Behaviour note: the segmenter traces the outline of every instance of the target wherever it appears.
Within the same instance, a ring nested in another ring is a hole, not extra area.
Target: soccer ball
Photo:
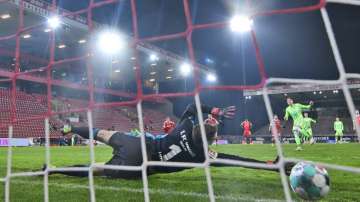
[[[305,162],[299,162],[292,168],[290,176],[290,184],[292,189],[297,195],[306,200],[316,200],[320,199],[326,195],[327,195],[330,190],[330,181],[329,176],[325,168],[319,167],[313,164]]]

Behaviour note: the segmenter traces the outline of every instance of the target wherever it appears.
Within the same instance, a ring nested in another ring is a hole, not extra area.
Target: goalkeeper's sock
[[[86,139],[90,139],[89,134],[89,128],[87,127],[75,127],[73,128],[72,128],[71,132],[77,134]],[[93,130],[93,138],[96,140],[97,135],[100,130],[100,129],[95,128],[91,129]]]
[[[268,163],[266,161],[262,161],[254,159],[247,158],[239,156],[233,155],[222,153],[218,153],[217,156],[217,158],[228,160],[235,160],[249,162],[262,163],[266,163],[264,164]],[[221,166],[221,165],[225,166],[227,165],[221,164],[212,164],[216,166]]]
[[[88,177],[89,173],[88,171],[49,171],[50,176],[52,174],[61,174],[69,176],[80,177]],[[73,167],[88,167],[88,165],[72,165],[74,166],[70,166]],[[44,167],[43,170],[45,170]]]

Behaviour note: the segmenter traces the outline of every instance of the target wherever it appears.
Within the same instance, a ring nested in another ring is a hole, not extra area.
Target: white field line
[[[187,196],[201,198],[205,198],[207,199],[209,197],[207,193],[189,192],[185,192],[175,191],[163,189],[149,189],[150,194],[170,195],[177,196]],[[253,198],[241,196],[229,195],[215,195],[215,198],[219,200],[234,201],[243,201],[266,202],[279,202],[284,200],[273,199],[257,198]],[[109,186],[102,186],[96,185],[94,186],[95,190],[102,190],[119,191],[135,193],[143,193],[143,189],[141,188],[138,189],[134,188],[119,187]],[[70,188],[80,189],[84,189],[88,190],[90,186],[67,183],[60,183],[48,182],[49,186],[53,186],[67,189]],[[10,183],[15,184],[22,184],[38,186],[42,186],[43,184],[44,183],[35,181],[15,180],[15,179]]]

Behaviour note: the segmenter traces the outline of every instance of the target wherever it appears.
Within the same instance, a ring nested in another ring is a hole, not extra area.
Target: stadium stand
[[[16,119],[20,120],[23,119],[46,113],[47,107],[38,102],[36,98],[29,94],[27,94],[21,91],[16,91]],[[17,122],[14,126],[14,137],[40,137],[45,133],[44,128],[44,119],[36,119],[30,120]],[[11,118],[10,103],[10,91],[4,89],[0,89],[0,116],[1,124],[6,124],[10,123]],[[8,133],[8,128],[0,128],[0,137],[7,137]],[[62,123],[57,120],[51,117],[50,122],[51,126],[57,126],[58,126]],[[60,133],[56,131],[51,127],[50,134],[53,138],[54,137],[60,136]]]
[[[98,109],[93,111],[93,120],[94,126],[98,128],[111,129],[122,131],[130,131],[131,129],[138,128],[138,121],[135,107],[116,107],[118,108],[106,109]],[[16,91],[16,112],[17,119],[22,119],[46,113],[47,109],[47,100],[46,95],[34,93],[32,94],[28,94],[22,91]],[[14,131],[14,137],[41,137],[44,133],[44,120],[35,120],[20,122],[15,124]],[[156,134],[162,133],[162,125],[167,115],[157,110],[153,110],[148,108],[144,108],[144,121],[147,126],[147,131]],[[50,118],[51,132],[50,136],[53,138],[60,137],[60,133],[54,130],[54,128],[58,128],[65,124],[65,120],[70,117],[74,117],[78,118],[79,122],[72,122],[73,125],[78,126],[87,126],[86,113],[82,112],[83,113],[73,113],[66,115],[55,115]],[[78,99],[55,97],[52,101],[52,109],[55,111],[64,111],[87,107],[87,101]],[[0,89],[0,118],[1,124],[9,124],[11,119],[10,102],[11,95],[9,90],[5,89]],[[6,128],[0,128],[0,137],[7,137],[8,129]],[[170,116],[175,120],[177,119],[173,116]]]

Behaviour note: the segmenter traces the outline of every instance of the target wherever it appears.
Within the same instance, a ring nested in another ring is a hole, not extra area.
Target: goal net
[[[0,180],[4,185],[4,202],[10,202],[11,189],[16,189],[10,182],[16,177],[43,176],[43,201],[53,200],[49,197],[49,171],[89,171],[88,182],[89,199],[93,202],[97,200],[93,171],[98,168],[121,170],[134,170],[142,172],[142,187],[145,201],[150,201],[151,188],[148,181],[147,168],[151,166],[200,168],[204,170],[207,186],[208,200],[215,201],[222,198],[215,194],[210,168],[210,164],[219,163],[228,165],[253,166],[260,168],[278,168],[286,202],[293,201],[284,167],[286,162],[298,162],[304,159],[284,157],[281,142],[276,138],[276,146],[279,162],[273,165],[266,165],[233,160],[211,159],[207,156],[208,148],[204,126],[200,124],[201,133],[206,160],[202,163],[169,162],[148,161],[146,147],[143,105],[144,101],[186,96],[194,98],[199,122],[203,123],[204,119],[201,107],[200,93],[205,91],[220,90],[230,91],[262,90],[262,96],[266,107],[268,119],[272,121],[274,115],[269,95],[269,86],[277,83],[323,85],[338,85],[343,92],[352,119],[356,120],[354,103],[348,84],[348,79],[360,79],[360,74],[350,74],[346,72],[344,66],[327,10],[327,4],[346,4],[354,6],[360,6],[360,0],[320,0],[313,5],[275,10],[258,11],[251,14],[251,19],[255,21],[258,17],[304,13],[319,10],[336,63],[339,75],[338,80],[322,80],[279,78],[269,78],[265,71],[265,63],[261,54],[261,48],[255,30],[250,30],[251,43],[254,49],[260,77],[260,83],[253,85],[218,85],[206,86],[200,81],[204,68],[196,59],[196,52],[193,45],[193,33],[200,30],[223,29],[228,26],[229,22],[219,22],[198,24],[194,23],[189,0],[180,1],[183,8],[176,8],[182,10],[186,23],[185,29],[179,32],[163,35],[144,37],[139,28],[139,16],[138,11],[139,1],[127,0],[130,5],[130,13],[132,25],[130,30],[132,37],[124,36],[129,42],[128,46],[132,49],[131,56],[131,63],[133,67],[131,76],[136,80],[135,94],[127,92],[119,92],[106,88],[107,83],[98,78],[99,71],[94,71],[94,66],[98,65],[96,59],[98,53],[89,46],[80,47],[78,53],[66,53],[66,48],[71,45],[59,43],[61,38],[75,33],[65,31],[71,27],[76,26],[86,29],[87,39],[78,38],[77,45],[91,42],[92,37],[98,34],[99,28],[105,26],[93,21],[95,14],[94,10],[118,3],[121,0],[106,0],[100,1],[90,0],[87,5],[72,11],[65,10],[54,0],[50,3],[39,0],[0,0],[0,10],[12,12],[2,14],[1,19],[16,18],[5,32],[0,37],[0,44],[12,46],[13,50],[0,50],[1,55],[13,59],[9,62],[0,61],[0,65],[7,69],[0,69],[0,83],[8,86],[9,90],[0,89],[1,109],[6,109],[7,118],[3,118],[6,111],[0,112],[1,124],[1,132],[7,132],[7,137],[1,141],[11,141],[16,130],[25,130],[24,125],[35,124],[44,128],[37,131],[44,134],[39,140],[43,142],[45,149],[45,164],[51,165],[52,159],[50,146],[52,137],[59,137],[59,133],[54,125],[61,126],[51,117],[74,113],[82,113],[88,125],[90,133],[90,142],[93,142],[94,135],[92,130],[95,110],[106,110],[110,107],[136,106],[136,111],[140,133],[143,162],[141,166],[98,165],[95,160],[96,150],[94,144],[89,143],[90,157],[90,165],[86,167],[61,167],[55,168],[47,167],[44,171],[20,172],[13,168],[13,146],[10,142],[7,148],[6,175]],[[142,78],[143,67],[140,61],[144,53],[156,52],[178,63],[185,59],[167,52],[151,44],[170,40],[185,40],[188,57],[188,62],[192,66],[194,89],[179,93],[160,93],[146,94],[143,86],[148,84]],[[53,102],[56,96],[52,93],[55,88],[67,88],[84,91],[89,99],[86,106],[80,104],[69,108],[65,105],[60,108]],[[41,84],[41,88],[46,89],[47,95],[40,95],[29,97],[18,89],[18,84],[25,81],[30,82],[34,85]],[[68,77],[68,80],[63,80],[53,73],[68,65],[74,69],[80,64],[86,68],[78,70],[76,76],[82,79],[71,79],[68,72],[63,72],[60,76]],[[319,162],[313,163],[332,169],[359,174],[360,168]],[[48,35],[45,40],[49,46],[41,46],[41,44],[30,44],[25,40],[35,36],[35,32],[40,30]],[[102,93],[125,98],[111,102],[97,102],[97,95]],[[41,55],[22,52],[30,46],[38,46],[42,51]],[[34,103],[41,103],[24,109],[19,109],[21,102],[34,98]],[[63,30],[61,36],[54,27],[47,27],[47,23],[60,23]],[[115,59],[110,58],[111,72],[121,71],[114,69],[113,64],[118,63]],[[360,127],[356,125],[357,142],[360,140]],[[28,18],[29,13],[35,13],[39,17]],[[37,66],[32,66],[31,60],[38,61]],[[104,88],[97,87],[100,82],[104,82]],[[18,116],[22,114],[22,110],[26,111],[27,116]],[[234,200],[241,200],[240,196]]]

